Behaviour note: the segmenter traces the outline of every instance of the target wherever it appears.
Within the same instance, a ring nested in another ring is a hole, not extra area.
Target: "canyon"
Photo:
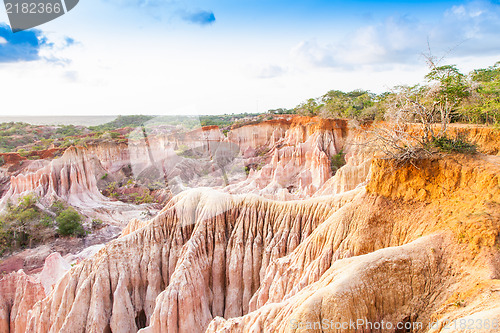
[[[408,324],[408,332],[457,332],[461,329],[447,327],[445,322],[489,322],[486,332],[500,332],[500,140],[497,129],[477,126],[451,126],[450,133],[460,133],[479,146],[477,155],[438,154],[402,166],[384,157],[368,144],[372,124],[361,125],[345,120],[295,116],[276,116],[263,122],[233,128],[226,134],[215,125],[182,132],[178,128],[142,127],[132,132],[127,143],[110,141],[67,148],[58,155],[34,161],[12,153],[3,154],[5,163],[0,169],[1,206],[34,192],[44,210],[58,200],[69,204],[85,216],[85,224],[99,218],[105,224],[73,247],[60,252],[55,245],[44,245],[34,254],[17,255],[18,263],[0,279],[0,332],[380,332],[364,325],[354,328],[340,324],[360,321]],[[146,191],[156,201],[140,203],[123,200],[129,191]],[[105,195],[113,183],[122,184],[116,196]],[[402,328],[392,327],[386,332],[405,332]],[[407,130],[420,131],[416,125]]]

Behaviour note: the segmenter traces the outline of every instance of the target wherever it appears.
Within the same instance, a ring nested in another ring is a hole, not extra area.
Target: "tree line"
[[[292,109],[277,109],[269,110],[268,113],[275,114],[297,114],[309,116],[318,116],[326,118],[341,118],[356,119],[361,121],[382,120],[391,120],[394,110],[404,108],[421,108],[431,122],[441,122],[445,130],[448,123],[453,122],[484,124],[500,124],[500,61],[490,67],[474,70],[467,74],[460,73],[456,65],[439,65],[435,58],[428,56],[427,60],[429,71],[425,78],[425,84],[397,86],[387,92],[376,94],[361,89],[345,92],[338,90],[332,90],[317,98],[311,98],[301,103]]]

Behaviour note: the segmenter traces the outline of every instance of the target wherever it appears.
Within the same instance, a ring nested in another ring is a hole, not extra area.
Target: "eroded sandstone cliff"
[[[429,324],[433,320],[456,316],[454,308],[445,306],[463,296],[465,304],[478,304],[471,311],[497,311],[498,303],[481,303],[486,291],[477,289],[466,297],[460,292],[498,277],[495,260],[498,232],[499,168],[494,161],[484,161],[483,168],[476,168],[473,157],[456,162],[456,157],[423,163],[420,167],[393,168],[388,161],[376,161],[367,190],[363,187],[337,195],[299,201],[276,202],[249,195],[229,195],[206,189],[188,191],[174,198],[158,217],[146,225],[136,223],[120,238],[110,243],[97,254],[69,271],[46,299],[35,305],[29,320],[28,332],[63,331],[90,331],[134,332],[143,327],[145,332],[260,331],[294,331],[292,324],[321,321],[322,317],[341,322],[363,318],[369,321],[404,322]],[[424,196],[402,201],[397,194],[405,188],[413,194],[413,185],[429,190],[448,172],[447,179],[456,187],[440,189],[439,200],[428,202]],[[468,214],[460,213],[464,192],[477,197],[470,204]],[[444,163],[447,167],[423,171],[427,163]],[[475,231],[461,236],[453,230],[465,224],[463,231],[473,226]],[[376,178],[386,172],[394,177]],[[465,184],[478,187],[469,191]],[[347,331],[334,328],[330,331]]]
[[[494,155],[444,155],[404,166],[395,165],[389,160],[373,159],[374,152],[364,145],[363,129],[348,129],[345,122],[314,119],[290,118],[235,129],[224,136],[215,128],[196,131],[176,141],[156,137],[148,142],[152,158],[168,181],[170,172],[182,172],[199,161],[210,163],[221,143],[238,144],[242,151],[230,163],[263,164],[250,169],[247,178],[216,190],[208,188],[185,189],[171,199],[159,215],[150,221],[133,219],[118,238],[72,268],[56,283],[48,296],[34,305],[25,320],[28,332],[217,332],[298,332],[309,324],[327,320],[329,324],[357,321],[420,324],[413,332],[443,331],[443,326],[429,327],[432,322],[468,318],[500,319],[500,267],[499,239],[500,221],[500,160]],[[495,154],[498,141],[488,130],[466,132],[485,153]],[[101,151],[100,163],[104,170],[121,170],[130,156],[125,153],[116,158]],[[356,328],[314,327],[307,331],[339,332],[370,331],[367,327]],[[332,178],[331,158],[343,152],[346,163]],[[150,173],[151,159],[141,157],[143,162],[137,164],[140,175]],[[36,182],[24,181],[35,189],[51,189],[50,182],[42,182],[43,175]],[[96,190],[94,184],[76,176],[75,182],[84,181],[91,192]],[[198,177],[191,171],[187,175],[190,181]],[[180,157],[177,152],[181,144],[185,146]],[[286,200],[270,200],[267,196]]]

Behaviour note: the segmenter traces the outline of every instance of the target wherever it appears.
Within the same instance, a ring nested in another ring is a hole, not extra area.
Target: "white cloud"
[[[331,45],[320,45],[315,39],[307,41],[302,41],[291,50],[291,55],[293,60],[301,65],[311,65],[315,67],[335,67],[335,62],[334,57],[335,51]]]
[[[4,38],[0,36],[0,44],[6,44],[7,42],[8,41]]]
[[[421,61],[420,56],[427,48],[428,40],[432,51],[437,55],[470,56],[474,55],[479,56],[496,53],[500,55],[500,5],[479,1],[456,6],[444,12],[439,22],[425,22],[409,16],[390,17],[381,22],[361,27],[347,34],[341,39],[334,41],[322,42],[315,39],[303,41],[296,45],[291,51],[291,56],[295,64],[299,66],[320,67],[327,67],[345,70],[351,70],[364,66],[368,66],[372,69],[379,70],[399,64],[411,65]]]
[[[268,65],[263,67],[262,67],[255,72],[257,78],[265,78],[263,79],[269,78],[273,78],[281,76],[286,73],[286,69],[280,66],[276,65]]]

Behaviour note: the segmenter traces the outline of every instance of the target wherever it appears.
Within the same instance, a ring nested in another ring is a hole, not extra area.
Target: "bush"
[[[434,137],[431,144],[435,147],[444,152],[451,153],[453,152],[467,154],[475,154],[477,151],[477,146],[469,141],[464,137],[458,134],[455,138],[450,138],[446,136]]]
[[[331,169],[333,174],[335,174],[337,171],[339,169],[346,164],[345,158],[345,154],[342,149],[340,152],[336,154],[331,157]]]
[[[57,232],[63,236],[72,236],[70,235],[80,236],[80,237],[85,235],[85,231],[81,223],[82,217],[72,208],[67,208],[60,213],[56,218],[56,222],[58,226]]]
[[[59,214],[66,209],[66,205],[61,201],[54,201],[50,207],[50,210],[57,214]]]
[[[51,225],[52,217],[37,207],[38,199],[34,194],[29,194],[19,199],[17,206],[7,201],[5,209],[0,216],[0,253],[9,250],[14,250],[20,247],[32,246],[42,242],[52,235]]]
[[[103,225],[103,221],[100,219],[95,218],[93,219],[92,220],[92,227],[93,229],[97,229],[101,227]]]

